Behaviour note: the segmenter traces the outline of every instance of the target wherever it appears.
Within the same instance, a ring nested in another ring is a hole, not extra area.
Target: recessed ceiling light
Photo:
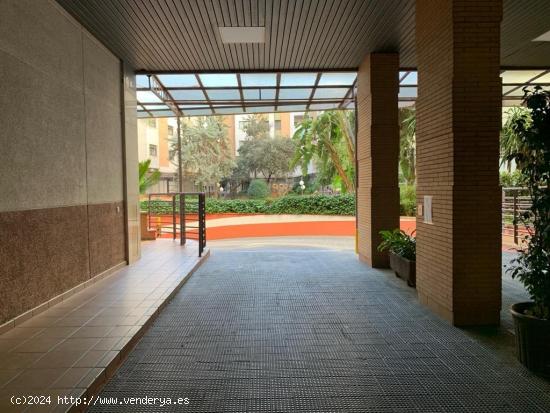
[[[222,43],[226,44],[237,43],[265,43],[265,27],[219,27],[219,30],[222,41]]]
[[[550,42],[550,31],[547,32],[532,40],[535,41],[539,41]]]

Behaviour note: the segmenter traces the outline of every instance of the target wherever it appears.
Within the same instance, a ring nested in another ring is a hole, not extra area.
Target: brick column
[[[388,254],[377,252],[377,247],[380,242],[379,230],[399,228],[399,199],[398,176],[399,136],[398,117],[398,82],[399,58],[397,53],[374,53],[367,56],[359,69],[357,84],[357,112],[358,122],[357,145],[357,169],[358,176],[357,199],[358,247],[359,257],[374,267],[383,268],[389,265]]]
[[[498,324],[501,304],[501,261],[500,208],[501,196],[498,177],[499,133],[501,122],[501,83],[499,75],[500,41],[500,23],[502,16],[502,0],[416,0],[416,47],[419,82],[417,106],[417,202],[422,204],[424,195],[432,196],[433,223],[425,223],[423,217],[417,217],[417,289],[420,301],[456,325]]]

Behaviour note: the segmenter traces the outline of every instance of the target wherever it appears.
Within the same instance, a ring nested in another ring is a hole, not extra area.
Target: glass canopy
[[[323,72],[221,73],[189,74],[140,74],[136,76],[138,108],[138,117],[161,117],[248,113],[275,112],[301,112],[311,110],[353,109],[357,78],[357,72],[341,71]],[[507,106],[520,104],[524,86],[550,86],[550,70],[505,70],[501,72],[503,95],[503,104]],[[413,105],[416,100],[418,92],[418,79],[416,71],[399,71],[399,106]]]
[[[293,112],[326,109],[347,109],[353,107],[357,73],[346,71],[336,71],[318,72],[309,72],[213,73],[189,74],[137,74],[136,79],[138,107],[138,117],[194,116],[202,115],[273,112]]]

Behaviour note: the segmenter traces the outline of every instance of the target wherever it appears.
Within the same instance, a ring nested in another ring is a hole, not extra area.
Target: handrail
[[[148,226],[151,227],[151,220],[154,214],[152,207],[152,197],[161,197],[169,199],[171,207],[171,222],[160,222],[160,231],[162,235],[162,224],[171,224],[172,233],[172,237],[175,241],[179,232],[180,245],[185,245],[189,234],[197,235],[199,247],[199,257],[201,256],[206,246],[206,222],[205,193],[201,192],[172,192],[170,193],[152,193],[148,194],[147,210],[148,214]],[[187,215],[192,214],[188,212],[188,197],[197,197],[196,209],[197,220],[196,218],[197,225],[187,225]],[[189,231],[196,229],[198,232]]]

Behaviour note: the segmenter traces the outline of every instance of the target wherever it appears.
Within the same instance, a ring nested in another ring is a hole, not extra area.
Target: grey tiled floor
[[[131,411],[255,412],[550,412],[550,385],[525,371],[514,359],[504,358],[471,332],[452,327],[419,305],[414,291],[387,271],[375,271],[358,262],[353,252],[308,249],[260,249],[256,250],[213,250],[210,258],[189,281],[165,309],[100,396],[105,397],[188,397],[191,403],[185,407],[142,406]],[[128,406],[95,406],[91,411],[127,411]]]

